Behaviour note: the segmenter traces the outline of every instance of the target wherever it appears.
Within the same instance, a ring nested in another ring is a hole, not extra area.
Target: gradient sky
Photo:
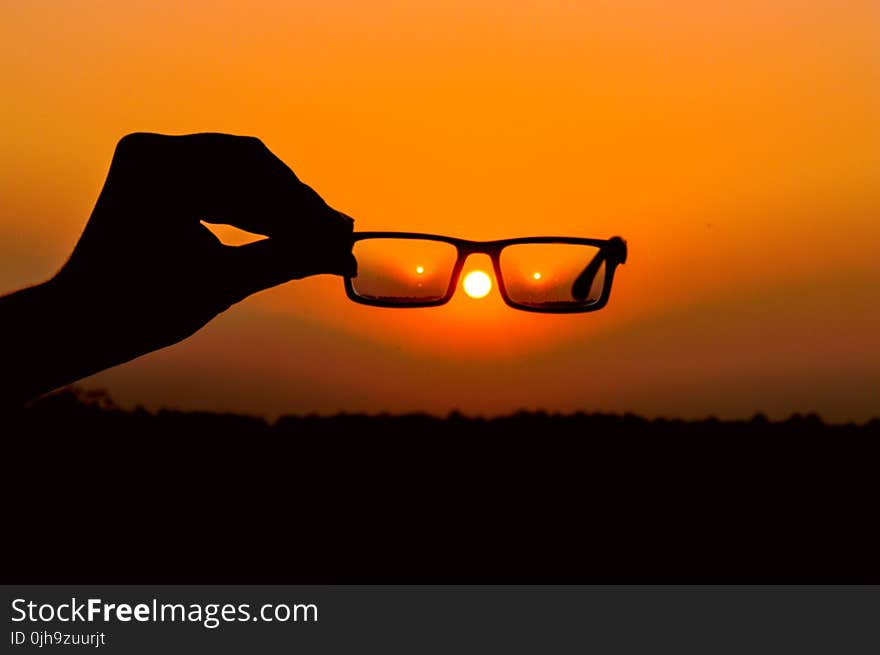
[[[880,413],[880,7],[876,0],[678,1],[445,0],[438,2],[319,0],[282,2],[33,0],[0,4],[0,120],[0,293],[44,280],[60,266],[78,238],[101,187],[115,143],[124,133],[218,131],[258,136],[331,204],[356,218],[356,229],[429,231],[476,239],[549,234],[627,238],[631,258],[618,272],[610,305],[596,314],[545,317],[506,309],[495,291],[479,302],[459,293],[448,307],[407,311],[370,308],[348,302],[339,279],[321,276],[261,293],[229,311],[188,341],[91,378],[83,386],[108,389],[122,403],[258,412],[410,411],[494,413],[525,409],[626,411],[653,415],[744,417],[761,410],[774,417],[815,410],[831,420],[862,420]]]

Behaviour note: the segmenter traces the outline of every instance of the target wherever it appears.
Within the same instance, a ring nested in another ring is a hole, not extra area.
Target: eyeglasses
[[[626,242],[618,236],[607,240],[571,237],[531,237],[479,242],[438,235],[401,232],[362,232],[353,234],[353,253],[357,262],[357,275],[343,279],[347,295],[353,301],[373,306],[398,308],[439,306],[448,302],[454,294],[466,259],[473,254],[485,254],[490,257],[500,294],[507,305],[518,310],[551,313],[572,313],[596,311],[608,304],[615,268],[627,260]],[[474,270],[464,277],[463,288],[469,296],[477,298],[487,295],[493,283],[487,272]]]

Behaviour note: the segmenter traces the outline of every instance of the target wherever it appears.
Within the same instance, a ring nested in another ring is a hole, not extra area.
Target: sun
[[[467,295],[473,298],[477,299],[485,297],[490,291],[492,286],[491,278],[483,271],[479,270],[475,270],[466,275],[463,284],[464,289]]]

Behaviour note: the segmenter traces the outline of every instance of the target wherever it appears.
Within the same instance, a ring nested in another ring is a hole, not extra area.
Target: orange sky
[[[594,315],[542,316],[508,310],[494,291],[484,301],[458,296],[445,308],[403,311],[363,307],[347,301],[340,280],[322,276],[253,296],[187,342],[94,377],[86,386],[108,388],[121,402],[268,413],[403,410],[502,412],[524,409],[634,411],[650,415],[747,416],[760,409],[775,417],[812,409],[835,421],[880,415],[880,211],[880,7],[875,0],[683,1],[453,1],[135,2],[38,0],[0,5],[0,120],[0,292],[48,278],[70,252],[98,195],[116,140],[129,131],[220,131],[258,136],[333,205],[358,219],[356,229],[430,231],[477,239],[554,233],[605,238],[619,233],[629,241],[631,259],[618,272],[610,306]]]

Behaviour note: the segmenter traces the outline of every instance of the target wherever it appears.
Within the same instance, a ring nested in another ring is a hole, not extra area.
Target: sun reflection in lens
[[[464,289],[467,295],[476,299],[483,298],[490,292],[492,285],[490,277],[483,271],[476,270],[469,273],[465,278],[463,284]]]

